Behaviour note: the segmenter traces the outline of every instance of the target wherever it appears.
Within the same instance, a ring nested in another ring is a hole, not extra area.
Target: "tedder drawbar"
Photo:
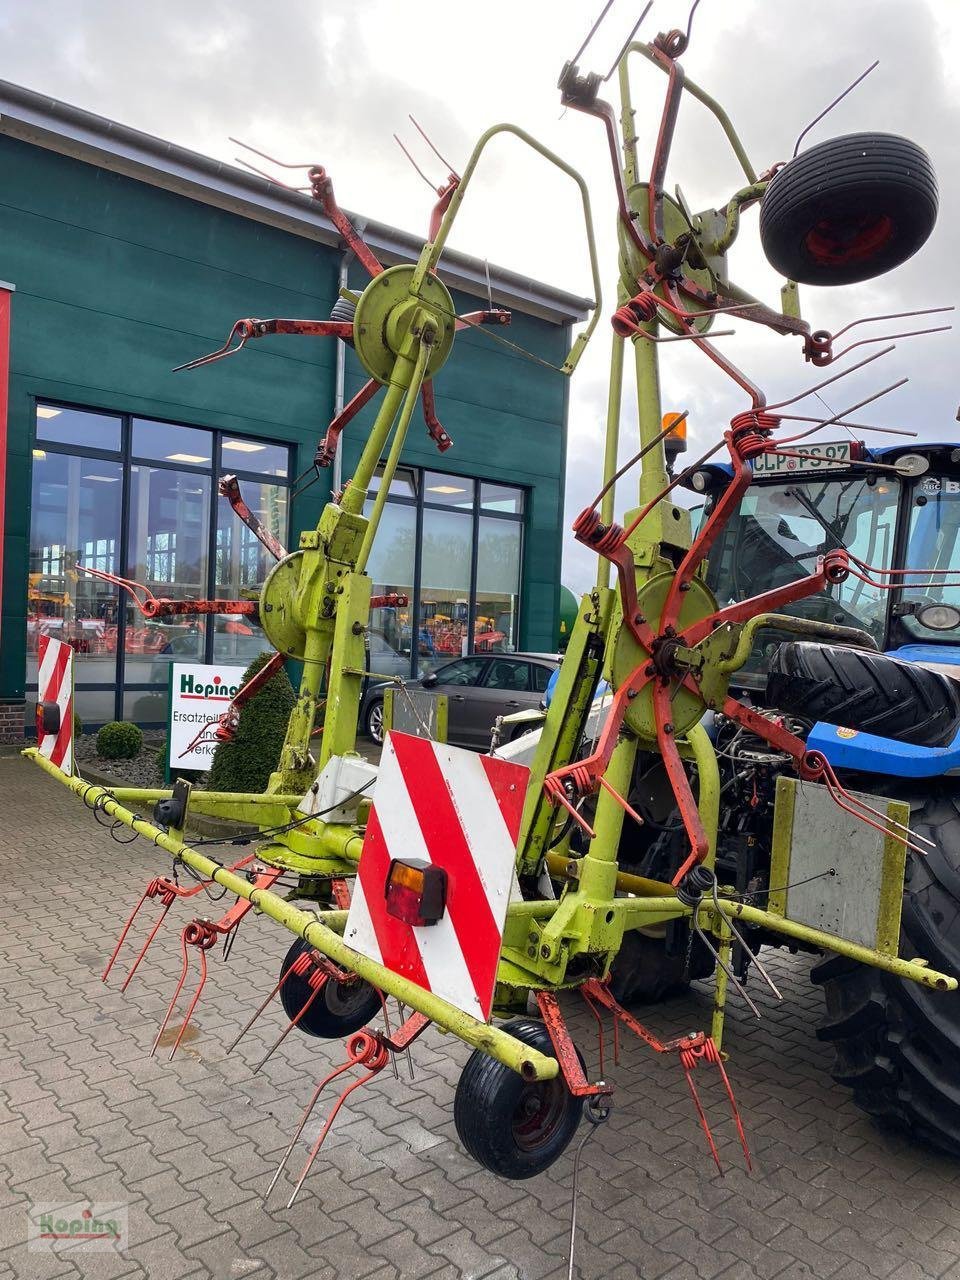
[[[452,445],[437,417],[433,388],[460,330],[474,328],[523,355],[501,332],[511,317],[500,307],[458,316],[440,270],[450,229],[488,143],[509,134],[571,177],[581,196],[596,307],[557,375],[572,374],[603,308],[588,189],[578,172],[519,128],[501,123],[482,135],[463,172],[445,179],[418,262],[384,268],[338,204],[323,168],[309,169],[310,192],[371,277],[359,295],[343,289],[330,320],[240,319],[223,348],[192,365],[231,355],[266,333],[335,336],[351,343],[370,380],[331,423],[315,455],[316,474],[333,459],[339,434],[366,404],[381,396],[355,472],[289,554],[249,511],[233,476],[220,489],[277,560],[256,601],[167,601],[124,582],[147,617],[189,611],[254,613],[277,653],[206,733],[223,742],[235,735],[239,706],[288,658],[303,668],[278,765],[264,795],[208,793],[181,780],[170,790],[102,789],[71,773],[56,701],[38,706],[38,746],[24,753],[111,823],[126,826],[172,856],[174,871],[150,882],[108,963],[106,978],[147,900],[160,912],[127,970],[126,987],[172,905],[215,883],[237,899],[220,919],[193,918],[181,931],[182,973],[160,1032],[185,998],[175,1050],[202,994],[209,951],[254,909],[297,936],[259,1013],[278,995],[292,1029],[346,1042],[346,1059],[319,1082],[281,1164],[283,1169],[325,1085],[343,1084],[296,1185],[296,1195],[343,1100],[432,1024],[473,1048],[456,1089],[457,1134],[474,1159],[501,1176],[520,1179],[545,1171],[572,1141],[585,1105],[594,1121],[610,1112],[611,1084],[590,1077],[567,1029],[561,992],[578,992],[597,1017],[630,1028],[655,1052],[679,1060],[714,1159],[721,1163],[694,1079],[705,1064],[715,1068],[750,1162],[723,1052],[724,1008],[733,989],[754,1007],[745,985],[751,968],[779,995],[755,953],[776,944],[823,955],[849,977],[835,1014],[857,1023],[864,1075],[848,1081],[869,1109],[910,1121],[921,1134],[960,1149],[960,1124],[936,1119],[958,1086],[956,1068],[919,1069],[932,1038],[959,1024],[952,948],[931,929],[906,929],[901,915],[930,920],[923,893],[960,859],[940,845],[937,822],[911,823],[916,795],[830,751],[866,730],[886,734],[887,745],[952,741],[960,724],[960,687],[942,669],[885,657],[856,602],[873,601],[877,618],[911,586],[918,622],[960,624],[943,597],[960,568],[943,562],[932,525],[925,563],[898,564],[885,537],[852,539],[850,519],[892,486],[911,486],[931,465],[923,452],[867,452],[847,416],[894,388],[887,385],[840,412],[796,406],[846,375],[839,371],[773,404],[707,335],[716,315],[752,322],[799,341],[804,359],[819,370],[860,350],[845,373],[872,365],[893,348],[881,338],[815,330],[800,316],[797,283],[850,284],[898,266],[920,247],[936,222],[937,188],[927,155],[907,139],[871,133],[831,139],[757,174],[723,109],[681,69],[688,29],[628,42],[607,76],[578,70],[591,35],[560,75],[561,103],[595,118],[607,137],[618,209],[619,263],[603,474],[597,499],[575,519],[574,535],[600,558],[596,587],[584,597],[541,730],[483,756],[399,732],[388,734],[378,769],[355,753],[371,600],[367,561],[417,401],[438,450]],[[687,340],[735,385],[743,403],[716,444],[693,466],[674,471],[685,414],[661,416],[658,377],[660,344]],[[712,112],[743,171],[744,185],[723,204],[696,214],[663,188],[679,106],[686,93]],[[716,991],[711,1027],[661,1041],[619,1002],[712,975]],[[819,535],[802,550],[786,518],[756,519],[750,572],[724,538],[770,476],[817,483],[796,506]],[[726,257],[748,206],[758,205],[765,254],[786,278],[776,310],[729,281]],[[614,518],[622,384],[627,342],[634,357],[639,407],[639,506]],[[665,98],[650,171],[640,172],[630,74],[638,55],[664,76]],[[256,852],[224,866],[185,835],[192,815],[212,815],[257,827]],[[855,1003],[856,974],[875,974],[897,991],[897,1049],[880,1054],[892,997]],[[708,496],[696,524],[672,494],[681,483]],[[834,735],[814,737],[805,701],[823,721],[842,704]],[[726,546],[723,594],[711,589],[712,556]],[[771,683],[740,677],[760,652]],[[831,425],[845,442],[827,447],[810,438]],[[616,73],[619,111],[601,96]],[[41,662],[63,663],[50,639]],[[312,737],[322,699],[322,736]]]

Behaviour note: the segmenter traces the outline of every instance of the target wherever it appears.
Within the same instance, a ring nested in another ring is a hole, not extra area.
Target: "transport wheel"
[[[382,745],[384,736],[384,704],[382,698],[372,699],[367,708],[364,720],[364,730],[366,734],[375,744]]]
[[[960,724],[960,682],[924,667],[865,650],[803,642],[790,642],[779,645],[768,675],[766,698],[769,706],[817,720],[921,746],[939,746],[951,742]]]
[[[939,992],[840,957],[829,957],[812,968],[811,979],[825,990],[826,1016],[816,1035],[835,1046],[834,1080],[852,1089],[855,1103],[880,1122],[899,1128],[950,1155],[960,1156],[960,994]],[[911,800],[911,829],[937,843],[926,857],[908,853],[899,953],[909,959],[920,955],[941,971],[960,975],[960,788],[939,778],[930,784],[938,795],[896,797]]]
[[[557,1160],[572,1140],[581,1118],[583,1100],[571,1094],[561,1073],[550,1081],[530,1082],[480,1050],[473,1051],[456,1086],[454,1116],[457,1132],[468,1153],[488,1170],[508,1179],[526,1179],[542,1172]],[[541,1022],[519,1018],[504,1025],[502,1030],[528,1045],[552,1057],[555,1052],[548,1032]]]
[[[367,1025],[381,1008],[380,997],[373,987],[361,980],[348,984],[329,979],[297,1024],[297,1029],[316,1037],[335,1039],[352,1033]],[[290,974],[280,988],[281,1003],[286,1014],[291,1020],[299,1014],[312,993],[312,989],[304,978],[297,974]],[[297,938],[284,958],[281,974],[302,954],[311,949],[305,939]]]
[[[935,225],[938,207],[938,188],[931,161],[922,148],[905,138],[881,133],[859,133],[833,138],[810,148],[791,160],[772,178],[761,201],[759,229],[766,259],[780,273],[801,283],[824,285],[848,284],[878,276],[907,260],[922,246]]]

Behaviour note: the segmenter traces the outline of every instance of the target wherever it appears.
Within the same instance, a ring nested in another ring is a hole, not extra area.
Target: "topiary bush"
[[[143,746],[143,734],[139,727],[129,722],[112,722],[105,725],[98,731],[96,741],[97,754],[104,759],[115,760],[136,758]]]
[[[75,739],[78,739],[83,733],[83,726],[82,721],[78,714],[74,711],[73,720],[73,734]]]
[[[240,711],[238,729],[232,742],[220,744],[216,749],[209,775],[208,788],[213,791],[261,793],[265,790],[270,775],[277,766],[290,714],[295,704],[295,694],[285,669],[280,669]],[[242,677],[241,686],[247,683],[272,657],[273,653],[263,653],[252,662]]]

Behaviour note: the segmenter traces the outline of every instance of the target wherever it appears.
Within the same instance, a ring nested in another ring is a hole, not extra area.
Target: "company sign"
[[[170,715],[168,729],[168,770],[172,773],[185,770],[209,770],[216,745],[214,735],[217,721],[241,686],[244,668],[231,666],[173,663],[170,668]]]

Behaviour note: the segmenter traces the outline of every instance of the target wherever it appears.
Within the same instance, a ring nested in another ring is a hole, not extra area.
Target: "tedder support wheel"
[[[772,661],[767,682],[767,705],[813,719],[917,745],[936,747],[951,742],[960,724],[960,682],[914,663],[900,661],[872,651],[806,642],[781,643]]]
[[[953,1156],[960,1156],[960,999],[956,993],[939,992],[840,957],[831,957],[815,965],[810,978],[825,989],[826,1015],[817,1035],[835,1047],[834,1080],[853,1089],[854,1102],[879,1121],[909,1131],[912,1135]],[[937,843],[927,856],[908,854],[899,952],[906,957],[924,956],[936,970],[960,974],[960,789],[939,779],[930,782],[939,794],[911,804],[911,829]]]
[[[454,1116],[457,1132],[468,1153],[487,1169],[507,1179],[525,1179],[540,1173],[554,1163],[568,1146],[581,1120],[583,1101],[570,1092],[561,1073],[550,1081],[530,1082],[479,1049],[469,1057],[455,1092]],[[505,1024],[502,1030],[543,1053],[554,1056],[553,1044],[544,1024],[533,1020],[520,1019]]]
[[[931,161],[921,147],[902,137],[880,133],[858,133],[835,138],[813,146],[785,164],[771,180],[761,201],[759,227],[764,252],[771,265],[780,273],[803,284],[842,285],[873,278],[904,262],[922,246],[936,224],[939,191]]]
[[[333,1039],[349,1035],[367,1025],[382,1006],[377,990],[361,979],[348,984],[329,978],[297,1024],[298,1029],[312,1036]],[[284,980],[280,988],[281,1003],[289,1019],[296,1018],[313,993],[305,978],[293,972]],[[281,973],[285,973],[301,954],[311,949],[305,939],[297,938],[284,958]]]

